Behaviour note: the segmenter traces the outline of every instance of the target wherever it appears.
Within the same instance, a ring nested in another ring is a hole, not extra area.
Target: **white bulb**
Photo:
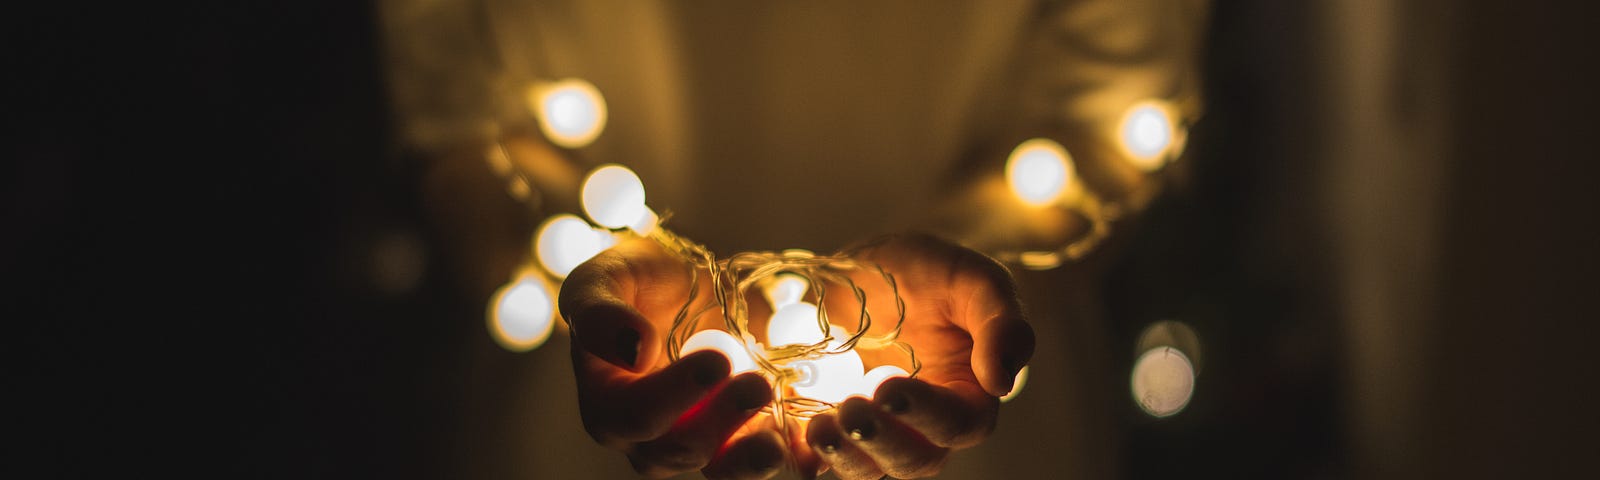
[[[492,308],[489,316],[491,332],[496,340],[509,350],[526,351],[541,345],[549,336],[552,331],[554,316],[553,295],[547,283],[534,275],[525,275],[502,287],[493,298]]]
[[[585,181],[581,193],[582,205],[587,215],[599,225],[613,229],[627,227],[641,234],[648,234],[659,218],[645,205],[646,198],[644,187],[638,176],[631,170],[623,166],[611,164],[602,166],[591,172]]]
[[[797,302],[778,308],[769,321],[767,329],[767,346],[774,347],[795,344],[809,345],[816,344],[828,336],[818,328],[818,309],[815,305],[804,302]]]
[[[834,404],[838,404],[851,395],[859,391],[864,368],[861,358],[853,349],[840,353],[827,355],[814,359],[791,362],[788,366],[799,371],[799,378],[791,385],[800,396]],[[840,348],[842,342],[835,340],[829,344],[830,351]]]
[[[1007,182],[1014,194],[1027,203],[1033,205],[1047,205],[1059,198],[1073,175],[1070,158],[1064,147],[1052,140],[1041,138],[1035,138],[1024,142],[1016,147],[1009,156],[1006,168]]]
[[[1177,413],[1185,407],[1192,396],[1195,384],[1194,370],[1188,358],[1181,351],[1168,347],[1157,347],[1144,352],[1136,362],[1131,377],[1132,392],[1136,401],[1145,412],[1156,417],[1166,417]]]
[[[864,375],[858,385],[858,389],[856,393],[869,399],[873,398],[876,391],[881,384],[892,378],[903,377],[910,377],[909,373],[900,367],[893,365],[882,365],[869,370]]]
[[[579,265],[615,244],[615,238],[611,233],[591,227],[588,223],[577,217],[569,214],[562,214],[551,217],[540,227],[536,239],[536,255],[542,266],[558,278],[564,278]]]
[[[1023,389],[1026,384],[1028,379],[1030,366],[1025,366],[1015,375],[1013,386],[1010,392],[998,399],[1002,402],[1008,402],[1017,397]]]
[[[565,148],[579,148],[591,143],[603,131],[607,118],[607,109],[603,98],[593,85],[580,79],[567,79],[536,86],[533,97],[535,110],[539,118],[541,129],[552,142]]]
[[[775,309],[800,302],[803,298],[808,288],[808,282],[804,277],[790,273],[780,273],[775,276],[765,292],[769,304]]]
[[[756,371],[759,367],[746,349],[743,343],[726,331],[716,330],[703,330],[691,336],[681,347],[680,357],[701,350],[712,350],[720,352],[729,359],[731,370],[730,376],[751,371]]]
[[[1126,115],[1121,126],[1121,139],[1124,147],[1131,156],[1135,166],[1146,171],[1152,171],[1162,166],[1166,162],[1165,154],[1173,139],[1173,127],[1170,117],[1162,107],[1150,102],[1134,105]]]

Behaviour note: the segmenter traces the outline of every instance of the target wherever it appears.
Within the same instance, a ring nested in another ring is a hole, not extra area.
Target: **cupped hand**
[[[756,418],[760,409],[772,401],[773,393],[767,380],[753,371],[729,379],[730,361],[715,351],[700,351],[670,363],[664,346],[672,321],[692,288],[705,288],[706,282],[691,286],[691,266],[652,241],[635,238],[613,247],[575,269],[561,287],[560,307],[573,332],[572,354],[583,424],[595,441],[626,454],[635,470],[644,476],[660,478],[698,469],[709,478],[754,479],[772,477],[785,462],[785,442],[771,425],[770,415]],[[709,289],[697,298],[708,301]]]
[[[1000,396],[1010,392],[1017,372],[1029,361],[1034,349],[1034,332],[1024,320],[1009,271],[993,260],[977,252],[926,235],[900,235],[881,238],[842,252],[860,261],[876,263],[893,276],[906,307],[905,320],[899,339],[913,346],[923,366],[916,379],[897,378],[881,384],[871,401],[860,397],[849,398],[834,411],[811,418],[804,439],[841,479],[875,479],[886,475],[902,478],[926,477],[938,473],[951,451],[973,446],[985,439],[995,426]],[[869,310],[874,312],[875,322],[869,333],[893,327],[884,312],[894,312],[893,297],[864,274],[857,282],[867,288]],[[860,306],[847,296],[833,296],[844,300],[829,303],[830,317],[845,318]]]

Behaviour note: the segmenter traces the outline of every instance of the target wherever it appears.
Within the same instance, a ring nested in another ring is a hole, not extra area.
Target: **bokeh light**
[[[565,79],[559,81],[535,86],[532,95],[534,106],[542,131],[551,142],[566,148],[580,148],[593,142],[604,129],[607,119],[607,109],[604,99],[593,85],[581,79]]]
[[[1135,166],[1144,171],[1154,171],[1165,165],[1169,157],[1170,150],[1174,142],[1175,125],[1167,108],[1157,102],[1147,101],[1132,106],[1124,115],[1119,125],[1121,145]]]
[[[1007,183],[1014,194],[1027,204],[1038,206],[1048,205],[1060,197],[1074,174],[1070,158],[1064,147],[1052,140],[1041,138],[1034,138],[1019,144],[1011,153],[1007,160],[1006,171]]]
[[[1147,351],[1139,357],[1134,366],[1131,376],[1131,384],[1133,396],[1140,408],[1148,414],[1157,417],[1168,417],[1181,411],[1189,402],[1195,388],[1195,372],[1189,359],[1180,351],[1171,347],[1157,347]]]
[[[491,299],[488,321],[492,337],[503,347],[512,351],[527,351],[542,345],[552,333],[555,315],[554,294],[548,282],[535,273],[526,273],[499,289]]]
[[[564,278],[579,265],[615,244],[616,238],[609,232],[593,228],[588,223],[573,215],[563,214],[551,217],[540,227],[536,236],[535,247],[536,256],[542,266],[553,275],[559,278]]]

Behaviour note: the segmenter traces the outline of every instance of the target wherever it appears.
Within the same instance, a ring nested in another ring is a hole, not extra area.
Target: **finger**
[[[808,480],[813,479],[825,472],[828,468],[827,463],[812,447],[807,438],[807,426],[810,420],[787,415],[785,419],[788,444],[788,452],[792,461],[791,464],[799,474],[801,478]],[[776,423],[768,416],[770,428],[776,429]]]
[[[965,302],[954,306],[952,323],[967,330],[973,339],[971,363],[973,371],[979,382],[990,395],[1000,397],[1010,392],[1017,374],[1030,360],[1035,348],[1034,330],[1025,321],[1011,276],[1005,268],[993,260],[969,250],[958,268],[955,291],[972,292]]]
[[[838,409],[838,424],[849,443],[867,454],[885,474],[899,478],[916,478],[930,476],[938,473],[948,455],[949,449],[929,443],[921,434],[893,418],[863,398],[853,397],[840,405]]]
[[[965,448],[978,444],[994,430],[998,410],[998,399],[989,395],[980,387],[969,382],[958,381],[939,386],[910,378],[893,378],[883,383],[874,394],[872,405],[922,435],[932,444],[948,448]]]
[[[608,250],[576,268],[563,283],[559,296],[559,307],[571,328],[575,345],[609,363],[631,372],[642,372],[654,365],[662,343],[658,329],[635,308],[637,275],[636,268],[627,259],[625,251]]]
[[[640,473],[653,476],[674,474],[704,468],[734,432],[772,400],[773,392],[765,378],[758,373],[750,372],[739,376],[722,384],[717,390],[678,418],[667,432],[659,437],[636,445],[630,453],[637,467],[644,466]],[[641,398],[654,398],[646,395]]]
[[[780,434],[772,430],[764,429],[735,440],[715,456],[711,462],[701,471],[708,480],[757,480],[770,478],[776,475],[784,464],[785,447]]]
[[[629,378],[620,376],[598,381],[579,372],[580,413],[586,430],[600,443],[613,447],[657,438],[668,432],[676,420],[697,403],[728,376],[730,367],[726,357],[715,351],[701,351],[687,356],[654,373]],[[580,365],[592,365],[604,363],[592,357]]]
[[[842,480],[875,479],[881,478],[884,474],[878,467],[876,462],[862,450],[847,440],[844,431],[840,428],[835,413],[823,413],[812,418],[807,427],[806,440],[816,454],[827,462],[836,475]]]

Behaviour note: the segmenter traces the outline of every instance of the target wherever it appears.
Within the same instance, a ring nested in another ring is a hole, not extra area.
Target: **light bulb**
[[[1017,397],[1023,389],[1028,379],[1030,366],[1025,366],[1015,375],[1012,389],[998,400],[1002,402],[1008,402]]]
[[[588,145],[602,132],[607,120],[607,109],[604,99],[593,85],[581,79],[570,78],[550,83],[535,85],[531,95],[532,107],[537,114],[542,131],[551,142],[566,148],[578,148]]]
[[[1064,147],[1052,140],[1041,138],[1034,138],[1021,143],[1013,150],[1008,158],[1006,168],[1006,178],[1011,191],[1026,203],[1037,206],[1050,204],[1060,197],[1074,174],[1069,156]]]
[[[1194,370],[1188,358],[1179,350],[1169,347],[1157,347],[1144,352],[1136,362],[1131,377],[1131,385],[1134,398],[1140,407],[1147,413],[1156,417],[1166,417],[1177,413],[1185,407],[1192,396],[1195,384]]]
[[[554,316],[553,294],[548,284],[536,275],[526,274],[500,288],[492,298],[489,320],[492,335],[503,347],[513,351],[528,351],[544,343],[552,331]]]
[[[746,349],[744,343],[727,332],[720,330],[708,329],[695,333],[682,345],[680,355],[685,355],[702,350],[712,350],[720,352],[730,360],[730,376],[759,369],[758,365]]]
[[[817,306],[806,302],[796,302],[778,308],[773,315],[767,326],[767,345],[773,347],[795,344],[809,345],[816,344],[828,336],[818,328],[818,315],[819,311]]]
[[[573,215],[563,214],[551,217],[540,227],[536,239],[536,256],[543,267],[558,278],[565,278],[573,269],[616,243],[615,237],[609,232],[591,227],[588,223]]]
[[[901,377],[909,377],[909,373],[897,366],[893,365],[882,365],[867,371],[859,383],[856,394],[872,399],[878,387],[883,383],[892,378]]]
[[[808,288],[808,282],[804,277],[790,273],[781,273],[774,276],[771,282],[764,292],[769,303],[775,310],[801,301]]]
[[[581,196],[582,205],[587,215],[599,225],[613,229],[627,227],[641,235],[647,235],[654,229],[660,218],[645,205],[646,196],[642,182],[632,170],[620,165],[608,164],[597,168],[588,175],[582,187]]]
[[[1170,116],[1165,108],[1152,100],[1133,105],[1124,116],[1120,125],[1120,133],[1122,145],[1136,167],[1145,171],[1153,171],[1164,165],[1168,157],[1167,152],[1173,141],[1174,127]]]
[[[859,392],[864,366],[860,357],[853,349],[839,353],[827,354],[819,358],[789,362],[789,367],[798,371],[800,377],[791,384],[797,395],[833,404],[838,404],[851,395]],[[829,350],[841,348],[842,342],[835,340],[829,343]]]

